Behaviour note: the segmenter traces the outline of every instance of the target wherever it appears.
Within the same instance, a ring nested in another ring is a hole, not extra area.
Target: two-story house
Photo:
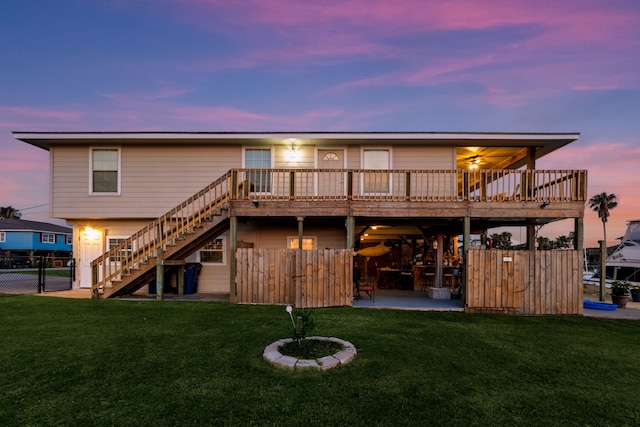
[[[449,286],[447,268],[458,264],[466,311],[581,314],[581,283],[572,270],[580,271],[587,173],[582,170],[536,170],[536,160],[578,139],[577,133],[318,132],[14,132],[14,138],[51,152],[51,217],[64,219],[73,227],[78,273],[75,287],[91,287],[96,297],[120,296],[140,289],[154,279],[162,280],[163,270],[186,260],[202,263],[198,292],[228,292],[232,302],[265,303],[294,303],[304,306],[351,305],[354,251],[382,243],[393,249],[379,262],[360,261],[358,273],[373,277],[376,269],[409,269],[416,285],[428,279],[428,289]],[[535,250],[535,227],[567,218],[574,220],[577,247],[563,254]],[[504,252],[471,245],[471,236],[499,226],[527,227],[527,250]]]
[[[72,228],[48,223],[11,218],[0,219],[0,252],[2,260],[0,267],[24,265],[30,264],[37,257],[70,257],[72,252]]]

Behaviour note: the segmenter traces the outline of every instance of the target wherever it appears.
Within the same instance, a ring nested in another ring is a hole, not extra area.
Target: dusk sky
[[[537,169],[587,169],[589,173],[589,196],[605,191],[621,198],[607,225],[609,246],[624,233],[627,219],[640,219],[640,0],[318,0],[6,0],[0,9],[0,206],[10,205],[22,211],[24,219],[53,222],[49,217],[49,153],[13,139],[10,131],[418,131],[485,132],[580,132],[580,140],[538,161]],[[595,212],[585,209],[585,245],[594,247],[602,236],[602,225]],[[553,238],[573,231],[573,221],[545,226],[540,234]]]

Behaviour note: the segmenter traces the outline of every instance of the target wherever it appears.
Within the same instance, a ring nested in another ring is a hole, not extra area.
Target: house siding
[[[241,151],[239,147],[213,147],[201,146],[155,147],[151,151],[148,146],[122,146],[121,151],[121,195],[89,195],[89,147],[57,147],[51,150],[52,164],[52,216],[59,218],[154,218],[161,215],[207,185],[232,168],[241,166]]]

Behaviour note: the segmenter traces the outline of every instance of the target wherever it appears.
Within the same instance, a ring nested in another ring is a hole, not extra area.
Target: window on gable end
[[[120,190],[120,150],[117,148],[93,148],[91,151],[91,159],[90,192],[93,194],[119,194]]]

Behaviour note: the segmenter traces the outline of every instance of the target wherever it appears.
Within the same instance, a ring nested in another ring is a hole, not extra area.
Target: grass
[[[0,295],[0,425],[128,425],[145,426],[202,425],[383,426],[387,425],[490,426],[613,426],[640,425],[640,321],[567,317],[523,317],[343,308],[315,310],[316,334],[346,339],[355,345],[359,354],[350,365],[324,372],[291,373],[273,368],[262,359],[263,348],[279,338],[291,337],[291,324],[284,307],[236,305],[208,302],[101,301],[60,299],[51,297]]]

